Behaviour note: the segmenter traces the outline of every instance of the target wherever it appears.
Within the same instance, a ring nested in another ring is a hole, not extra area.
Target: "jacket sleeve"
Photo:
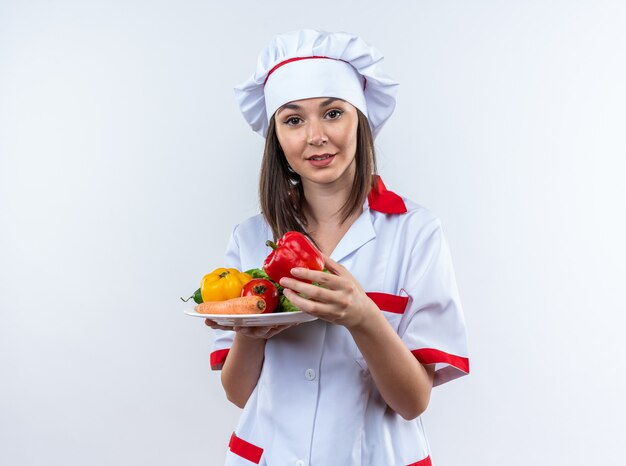
[[[423,364],[435,364],[434,387],[469,373],[469,363],[465,322],[448,243],[443,233],[440,220],[436,219],[428,225],[424,235],[420,235],[421,239],[414,245],[408,267],[404,291],[409,295],[407,307],[398,331],[402,339],[415,357]]]
[[[231,347],[233,342],[235,333],[234,331],[220,330],[213,330],[215,335],[210,354],[210,365],[212,370],[221,370]],[[235,226],[229,240],[225,256],[225,268],[236,268],[241,271],[241,266],[239,246],[237,235],[238,226]]]

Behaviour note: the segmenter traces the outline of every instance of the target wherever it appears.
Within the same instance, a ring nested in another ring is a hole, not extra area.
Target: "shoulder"
[[[371,210],[372,219],[376,230],[392,230],[396,234],[404,236],[409,241],[424,237],[430,236],[436,231],[441,231],[441,221],[440,217],[427,207],[412,200],[404,196],[398,195],[404,204],[407,212],[390,214],[374,210]]]
[[[244,220],[236,225],[233,229],[228,251],[233,256],[228,263],[241,270],[246,270],[259,267],[269,252],[269,248],[265,244],[268,239],[272,239],[271,229],[261,214],[257,214]]]
[[[413,201],[387,188],[379,175],[375,175],[374,182],[376,184],[368,196],[368,203],[376,229],[381,228],[387,230],[396,231],[400,230],[402,235],[406,237],[407,229],[411,229],[410,233],[416,233],[423,230],[435,227],[440,225],[440,221],[437,215],[424,206]]]
[[[233,233],[237,235],[245,235],[251,233],[255,233],[258,235],[262,231],[269,230],[269,226],[265,220],[262,214],[260,213],[250,217],[235,225]]]
[[[265,249],[265,241],[273,239],[271,228],[261,213],[260,213],[242,221],[235,226],[232,233],[233,239],[242,246],[249,245],[255,249],[259,249],[260,245]]]
[[[409,221],[415,224],[424,225],[440,222],[440,217],[428,208],[405,197],[402,197],[403,200],[407,209],[406,213],[399,216],[406,220],[404,221]]]

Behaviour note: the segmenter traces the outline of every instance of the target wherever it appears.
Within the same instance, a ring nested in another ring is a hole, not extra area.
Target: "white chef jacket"
[[[421,418],[407,421],[387,406],[370,376],[366,362],[346,328],[319,319],[292,327],[269,339],[265,347],[265,358],[258,382],[246,405],[228,446],[226,466],[249,466],[255,464],[268,466],[431,466],[430,453]],[[415,357],[423,364],[435,364],[435,387],[469,372],[464,318],[447,242],[443,235],[440,220],[427,209],[389,191],[378,177],[379,193],[372,191],[360,216],[343,237],[331,256],[353,274]],[[225,266],[245,270],[261,267],[270,250],[264,246],[266,240],[272,238],[272,231],[260,214],[248,219],[235,227],[227,249]],[[216,330],[211,356],[211,368],[221,370],[233,340],[234,332]]]

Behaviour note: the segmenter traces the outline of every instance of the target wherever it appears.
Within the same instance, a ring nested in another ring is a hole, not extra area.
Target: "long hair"
[[[275,120],[273,116],[269,123],[260,175],[259,194],[261,211],[271,228],[275,241],[288,231],[298,231],[307,235],[306,228],[307,224],[303,209],[304,203],[304,194],[300,176],[290,168],[278,140],[275,127]],[[372,135],[367,118],[357,109],[358,116],[357,141],[355,160],[356,167],[353,188],[348,199],[342,207],[341,212],[342,223],[346,221],[352,214],[360,209],[372,188],[372,175],[377,173],[375,152]]]

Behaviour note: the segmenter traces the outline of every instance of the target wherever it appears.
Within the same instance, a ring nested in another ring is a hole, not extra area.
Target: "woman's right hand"
[[[297,324],[292,324],[268,326],[248,327],[235,326],[233,327],[220,325],[209,319],[205,319],[205,324],[213,329],[228,330],[234,331],[245,337],[253,339],[268,339],[285,330]]]

